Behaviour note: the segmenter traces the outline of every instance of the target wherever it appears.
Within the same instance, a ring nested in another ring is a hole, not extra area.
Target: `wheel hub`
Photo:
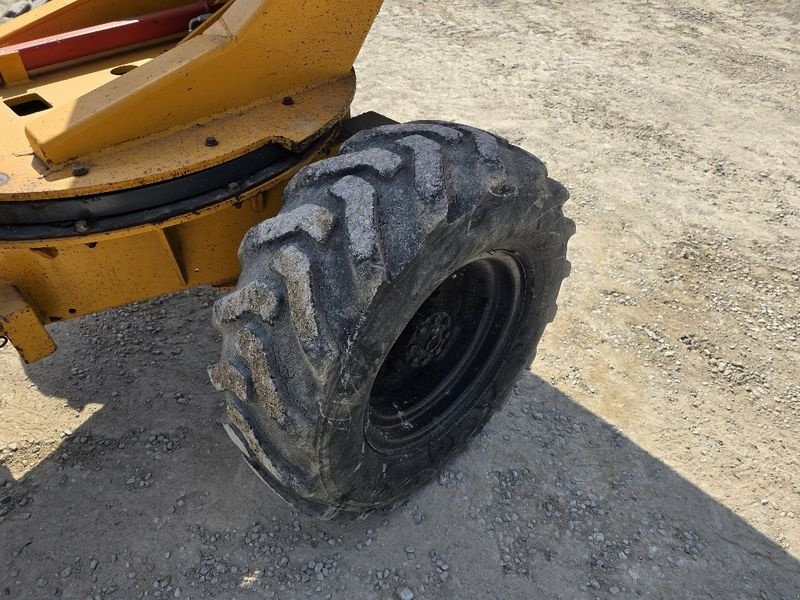
[[[365,436],[375,450],[387,454],[421,450],[445,436],[476,404],[491,386],[493,380],[514,337],[524,304],[525,274],[519,261],[509,252],[495,252],[468,263],[447,277],[422,304],[399,336],[383,363],[373,385],[366,417]]]
[[[424,367],[439,356],[449,340],[452,332],[452,321],[449,314],[445,312],[437,312],[423,319],[415,329],[407,348],[406,357],[409,363],[415,368]]]

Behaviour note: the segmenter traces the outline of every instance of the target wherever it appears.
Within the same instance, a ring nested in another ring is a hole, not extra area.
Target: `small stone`
[[[398,588],[395,593],[397,600],[414,600],[414,595],[411,589],[407,587]]]
[[[72,572],[72,568],[70,567],[66,567],[66,568],[62,570],[60,574],[62,578],[67,578],[71,576]]]
[[[41,588],[46,586],[47,585],[47,581],[45,578],[41,577],[37,580],[36,584],[38,588],[39,587]]]

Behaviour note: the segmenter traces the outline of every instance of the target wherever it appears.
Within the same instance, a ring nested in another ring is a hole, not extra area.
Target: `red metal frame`
[[[29,72],[83,59],[117,50],[187,33],[190,21],[195,17],[214,12],[207,1],[197,1],[188,5],[156,12],[129,19],[107,23],[0,48],[0,55],[18,52],[25,68]]]

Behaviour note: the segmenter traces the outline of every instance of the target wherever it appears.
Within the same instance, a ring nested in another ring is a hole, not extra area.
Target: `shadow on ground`
[[[793,599],[800,597],[800,565],[781,548],[613,428],[534,375],[524,374],[507,406],[463,455],[434,483],[397,510],[349,522],[317,522],[295,513],[262,485],[244,465],[220,428],[221,401],[207,382],[204,369],[217,355],[218,339],[208,323],[212,292],[200,290],[61,325],[54,331],[61,348],[58,354],[28,369],[28,376],[45,394],[66,399],[76,409],[95,401],[105,406],[64,440],[55,452],[19,481],[11,480],[0,492],[0,597],[23,598],[203,598],[310,597],[329,598],[388,598],[405,585],[419,598],[608,598],[612,597]]]

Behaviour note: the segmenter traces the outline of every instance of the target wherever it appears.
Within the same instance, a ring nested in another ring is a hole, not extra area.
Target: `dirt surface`
[[[360,91],[353,110],[377,109],[398,119],[437,118],[461,121],[498,132],[540,156],[573,194],[567,210],[579,226],[570,248],[574,272],[563,288],[558,318],[548,330],[531,373],[523,375],[507,407],[437,481],[398,509],[350,522],[317,522],[295,514],[254,477],[220,428],[222,401],[207,382],[204,368],[217,358],[219,338],[209,324],[213,292],[203,289],[52,327],[61,352],[27,369],[9,347],[0,352],[0,597],[21,598],[501,598],[800,599],[800,358],[797,338],[800,328],[800,9],[794,0],[555,1],[388,1],[359,60]]]

